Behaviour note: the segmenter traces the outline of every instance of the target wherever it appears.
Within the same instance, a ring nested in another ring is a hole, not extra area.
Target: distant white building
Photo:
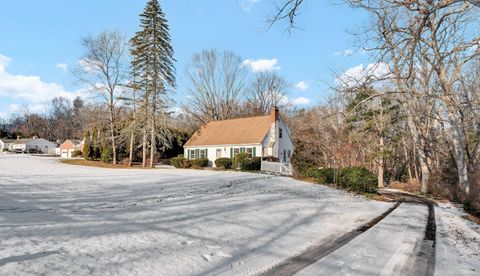
[[[56,152],[56,144],[42,138],[32,137],[34,138],[21,139],[17,139],[12,142],[12,151],[16,152],[29,153],[35,153],[50,154],[54,155]]]
[[[232,158],[239,153],[249,153],[254,157],[273,158],[284,164],[289,164],[294,148],[289,129],[281,117],[278,108],[273,108],[269,115],[211,122],[199,129],[187,142],[184,146],[184,155],[186,159],[208,158],[211,166],[215,166],[215,159],[225,157]]]
[[[6,149],[10,151],[12,150],[13,142],[16,140],[12,139],[7,139],[4,138],[0,139],[0,152],[6,151],[3,149]]]

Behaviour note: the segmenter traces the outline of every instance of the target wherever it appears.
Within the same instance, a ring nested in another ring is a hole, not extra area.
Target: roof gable
[[[246,118],[217,121],[213,121],[200,128],[186,143],[185,147],[199,146],[218,145],[252,144],[262,143],[270,128],[272,122],[271,117],[267,115],[267,116],[250,117]]]

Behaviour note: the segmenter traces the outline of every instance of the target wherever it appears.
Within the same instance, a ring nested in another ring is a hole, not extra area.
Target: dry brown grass
[[[117,164],[115,165],[111,163],[106,163],[99,161],[92,161],[81,159],[66,159],[60,161],[65,164],[82,166],[97,167],[103,168],[118,169],[130,169],[134,168],[137,169],[142,168],[139,164],[135,164],[131,167],[125,164]],[[144,169],[150,169],[148,168],[143,168]]]
[[[388,187],[389,188],[395,189],[411,193],[415,193],[416,194],[420,193],[421,184],[420,183],[418,180],[414,179],[415,180],[404,183],[406,182],[401,182],[395,181],[389,184]]]

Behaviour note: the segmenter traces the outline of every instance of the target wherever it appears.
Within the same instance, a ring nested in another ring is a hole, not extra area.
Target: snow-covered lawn
[[[243,173],[163,169],[149,170],[105,169],[61,164],[57,159],[0,154],[0,275],[253,275],[266,270],[314,245],[319,245],[336,238],[381,214],[394,204],[371,201],[325,187],[281,177]],[[374,227],[302,272],[306,275],[316,275],[319,267],[333,267],[332,271],[358,274],[358,267],[367,274],[394,271],[408,265],[407,259],[417,255],[412,249],[423,240],[427,212],[426,206],[402,205]],[[462,218],[463,212],[450,204],[442,204],[436,208],[437,233],[435,275],[478,275],[480,268],[480,226]]]
[[[285,178],[256,174],[183,170],[115,170],[75,166],[63,164],[54,159],[22,156],[0,155],[0,275],[197,275],[201,274],[250,275],[266,269],[304,250],[310,246],[341,235],[379,215],[393,204],[370,201],[328,188]]]

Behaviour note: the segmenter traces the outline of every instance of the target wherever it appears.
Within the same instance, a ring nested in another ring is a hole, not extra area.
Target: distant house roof
[[[31,138],[25,138],[23,139],[16,139],[11,142],[14,144],[25,144],[35,139]]]
[[[187,147],[197,146],[216,145],[254,144],[262,143],[269,130],[272,122],[273,123],[271,115],[263,116],[226,120],[210,122],[198,130],[187,142],[184,146]]]
[[[67,140],[63,142],[60,146],[60,147],[64,147],[70,144],[71,145],[75,146],[75,147],[79,146],[84,142],[81,140]]]
[[[0,140],[5,143],[12,143],[16,141],[16,139],[11,139],[1,138]]]
[[[67,140],[69,141],[73,143],[73,144],[77,146],[83,143],[83,141],[81,140]]]

